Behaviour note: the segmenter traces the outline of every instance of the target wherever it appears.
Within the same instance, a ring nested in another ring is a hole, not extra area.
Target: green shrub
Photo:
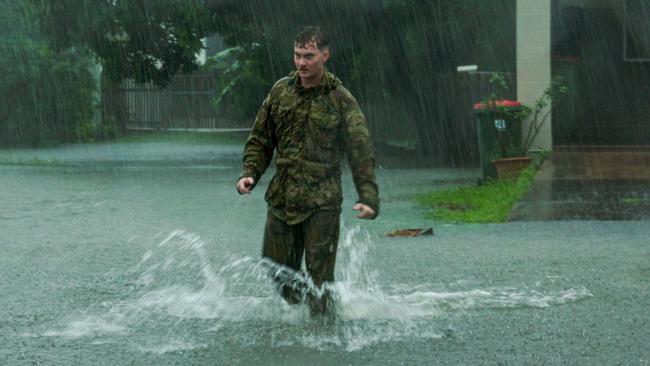
[[[39,33],[28,3],[0,0],[0,67],[3,71],[0,75],[0,146],[28,145],[33,146],[51,145],[56,143],[82,140],[90,137],[88,125],[92,123],[94,82],[89,70],[91,66],[89,55],[82,50],[73,49],[63,52],[53,52]]]

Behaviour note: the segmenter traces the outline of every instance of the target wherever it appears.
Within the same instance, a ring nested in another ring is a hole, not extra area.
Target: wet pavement
[[[578,151],[562,150],[554,152],[551,158],[545,161],[537,175],[530,191],[514,206],[508,221],[567,220],[640,220],[650,218],[650,149],[635,151]]]
[[[232,184],[239,171],[242,141],[217,144],[146,139],[140,142],[83,145],[40,150],[0,151],[0,279],[0,365],[430,365],[648,365],[650,330],[650,282],[649,221],[532,221],[491,224],[438,224],[425,217],[425,210],[409,198],[416,194],[474,182],[480,173],[477,169],[378,169],[377,176],[382,192],[382,214],[373,221],[357,220],[351,206],[357,197],[348,171],[342,179],[345,197],[334,287],[340,316],[332,325],[311,320],[307,307],[289,307],[277,294],[259,262],[266,207],[262,196],[270,178],[265,175],[252,195],[237,195]],[[386,238],[387,230],[432,226],[436,234],[405,238]]]

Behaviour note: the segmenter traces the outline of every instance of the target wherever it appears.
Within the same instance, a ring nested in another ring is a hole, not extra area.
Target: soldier
[[[341,160],[345,154],[352,172],[353,180],[360,199],[352,208],[359,211],[358,219],[374,219],[379,211],[378,191],[374,173],[375,159],[365,119],[355,99],[339,80],[323,66],[330,56],[328,35],[321,27],[307,27],[297,35],[294,41],[294,62],[296,70],[275,83],[261,106],[244,149],[243,170],[237,183],[237,189],[240,194],[250,193],[270,163],[274,153],[277,170],[270,182],[265,197],[269,207],[263,241],[263,256],[274,263],[272,274],[284,299],[291,304],[304,300],[304,286],[298,286],[296,277],[287,276],[287,267],[299,274],[304,253],[306,269],[315,287],[306,294],[312,315],[329,313],[332,308],[331,295],[323,285],[334,280],[334,269],[338,240],[342,197],[341,186]]]

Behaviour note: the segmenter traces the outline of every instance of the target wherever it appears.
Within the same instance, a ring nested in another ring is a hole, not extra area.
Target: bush
[[[23,145],[38,146],[55,144],[61,142],[78,141],[88,137],[87,126],[92,123],[94,82],[89,70],[91,66],[89,54],[80,50],[74,49],[61,53],[52,52],[39,33],[28,5],[6,0],[0,0],[0,67],[3,71],[0,75],[0,146],[12,146]]]
[[[216,95],[213,102],[218,115],[237,121],[247,121],[254,117],[269,88],[269,82],[260,71],[264,67],[261,63],[263,58],[259,44],[254,43],[245,47],[236,46],[225,50],[209,58],[203,68],[213,73],[217,82]]]

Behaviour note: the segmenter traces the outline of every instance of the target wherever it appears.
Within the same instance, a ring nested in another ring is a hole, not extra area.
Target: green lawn
[[[431,208],[432,212],[428,213],[431,218],[445,222],[472,223],[486,223],[505,222],[512,207],[530,188],[537,169],[536,164],[524,170],[517,180],[508,181],[494,180],[479,186],[464,186],[448,190],[434,191],[416,198],[419,203],[426,207]]]

